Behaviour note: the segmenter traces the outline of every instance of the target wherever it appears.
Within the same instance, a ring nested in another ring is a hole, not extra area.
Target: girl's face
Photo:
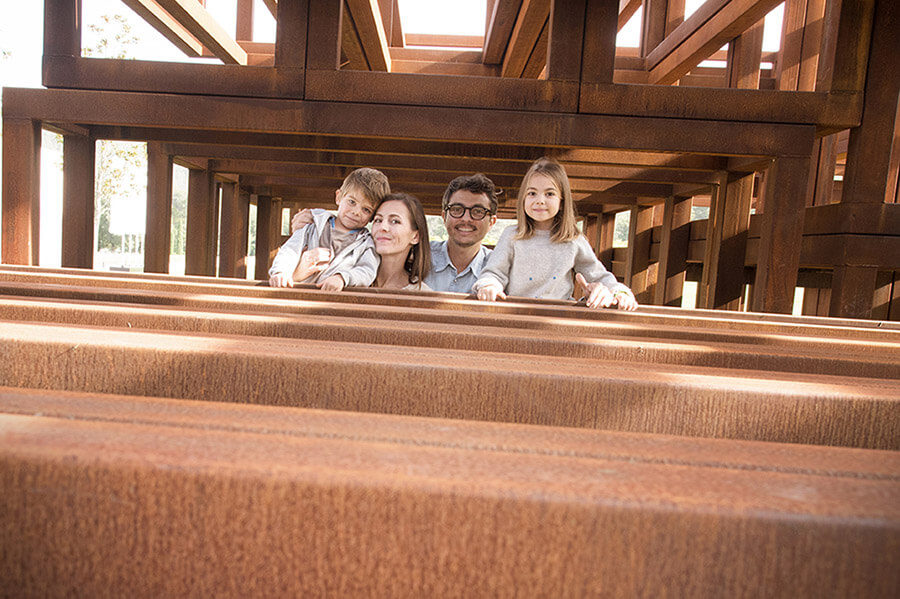
[[[536,230],[551,230],[554,217],[558,214],[561,206],[561,199],[559,190],[553,180],[541,173],[533,173],[527,183],[524,199],[524,210],[526,215],[531,218]]]
[[[414,223],[408,208],[401,200],[391,200],[382,203],[376,212],[372,226],[372,233],[377,254],[383,256],[403,253],[404,257],[409,251],[411,247],[419,242],[419,232],[414,229]]]

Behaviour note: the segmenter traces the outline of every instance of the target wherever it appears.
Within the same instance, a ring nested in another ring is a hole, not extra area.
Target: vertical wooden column
[[[2,262],[9,264],[36,265],[39,260],[41,123],[28,119],[2,117],[3,140],[2,170],[3,174],[2,207]]]
[[[144,272],[168,273],[171,248],[172,175],[173,169],[172,156],[165,152],[160,143],[152,142],[148,144],[148,173],[145,242],[144,247]]]
[[[293,87],[299,98],[305,97],[307,50],[308,0],[283,0],[278,2],[277,9],[275,55],[275,66],[279,78],[286,78],[293,83]]]
[[[63,150],[63,203],[62,208],[61,263],[62,267],[93,268],[94,230],[94,195],[95,141],[89,136],[65,135]]]
[[[333,71],[339,69],[341,53],[341,23],[343,16],[342,7],[344,3],[331,0],[309,0],[308,13],[309,28],[306,40],[306,65],[309,70],[316,70]],[[279,23],[281,20],[282,2],[279,2]]]
[[[900,73],[897,68],[897,32],[900,27],[900,7],[896,2],[878,1],[875,6],[868,66],[866,73],[863,118],[859,127],[851,129],[848,148],[841,203],[879,204],[893,198],[894,193],[891,169],[891,153],[893,149],[900,93]],[[835,268],[831,300],[831,316],[871,318],[876,280],[873,266],[850,264]]]
[[[253,37],[254,5],[253,0],[236,0],[236,23],[235,40],[240,41],[252,41]]]
[[[599,229],[598,243],[595,249],[599,260],[611,271],[613,271],[615,227],[615,213],[603,213],[599,215],[599,221],[598,225]]]
[[[810,158],[806,156],[792,157],[784,156],[776,159],[770,169],[765,190],[766,196],[763,210],[760,246],[751,307],[755,311],[774,312],[790,314],[792,310],[798,271]],[[810,146],[812,141],[812,136],[810,131]]]
[[[626,263],[626,283],[631,289],[640,303],[651,303],[653,299],[651,287],[650,264],[650,251],[654,211],[654,206],[636,206],[631,209],[631,217],[629,231],[629,238],[628,255]]]
[[[582,59],[581,64],[581,81],[588,83],[612,83],[614,70],[618,14],[618,2],[610,2],[606,0],[586,0]]]
[[[764,20],[760,20],[735,39],[729,44],[728,57],[728,83],[729,87],[741,89],[758,89],[760,78],[760,64],[762,53],[762,48],[764,24]]]
[[[668,0],[643,0],[642,27],[642,31],[640,43],[640,56],[645,57],[666,37],[666,31]]]
[[[685,278],[690,237],[691,198],[669,197],[664,204],[656,288],[654,296],[654,303],[660,305],[681,306]]]
[[[246,275],[244,266],[247,247],[247,214],[250,203],[244,204],[236,182],[222,182],[221,187],[221,210],[219,232],[219,257],[218,276],[223,277],[242,277]],[[245,271],[243,275],[239,274],[241,270]]]
[[[189,175],[185,268],[185,275],[202,275],[215,276],[215,261],[218,238],[218,201],[213,173],[208,170],[191,169]]]
[[[707,236],[707,261],[704,265],[704,276],[707,292],[705,308],[740,310],[745,280],[744,273],[754,175],[751,174],[732,181],[723,181],[715,206],[715,218],[714,227]],[[711,205],[711,217],[713,212]]]
[[[782,30],[782,46],[779,52],[776,74],[776,88],[783,91],[814,91],[816,87],[818,65],[824,26],[826,0],[786,0],[785,5]]]
[[[44,20],[43,43],[44,56],[59,56],[76,57],[81,55],[81,15],[82,9],[80,0],[44,0]]]
[[[582,49],[585,32],[585,18],[586,0],[551,0],[550,4],[548,53],[546,63],[547,79],[560,80],[579,81],[581,77]]]
[[[255,279],[260,280],[268,280],[268,272],[272,259],[277,251],[280,240],[281,200],[267,196],[258,196],[257,213]]]

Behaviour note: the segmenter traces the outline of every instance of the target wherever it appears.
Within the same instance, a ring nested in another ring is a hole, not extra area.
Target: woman
[[[424,279],[431,266],[430,248],[426,218],[421,203],[413,196],[403,193],[393,193],[386,196],[376,211],[372,224],[372,235],[381,261],[375,281],[372,286],[387,289],[430,290],[424,283]]]

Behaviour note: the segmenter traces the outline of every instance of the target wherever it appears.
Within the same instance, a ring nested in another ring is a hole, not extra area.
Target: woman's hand
[[[339,274],[334,274],[316,285],[324,291],[332,291],[336,292],[340,291],[344,288],[345,284],[343,277]]]
[[[603,308],[611,306],[616,302],[612,292],[606,286],[599,282],[588,283],[581,273],[576,273],[576,281],[584,290],[586,294],[586,304],[588,308]]]
[[[291,222],[291,230],[292,234],[302,227],[313,223],[314,221],[311,209],[303,209],[294,215]]]
[[[507,297],[500,285],[495,283],[491,283],[480,288],[477,292],[477,299],[485,301],[494,301],[498,299],[506,299]]]

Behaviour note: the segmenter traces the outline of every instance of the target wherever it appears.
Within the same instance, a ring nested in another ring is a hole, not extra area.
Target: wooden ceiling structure
[[[168,272],[173,162],[189,167],[187,273],[242,277],[250,203],[257,204],[257,274],[264,274],[278,244],[281,208],[332,205],[333,191],[349,171],[363,165],[386,172],[394,189],[415,193],[432,213],[438,213],[443,189],[454,176],[482,171],[507,190],[500,213],[513,215],[517,184],[531,160],[553,155],[566,166],[591,245],[645,303],[680,305],[684,279],[699,271],[698,307],[791,312],[796,285],[807,286],[807,314],[900,320],[900,223],[897,120],[900,79],[893,36],[900,24],[897,3],[890,0],[786,0],[780,51],[762,52],[763,18],[780,0],[709,0],[685,19],[683,0],[488,0],[484,37],[412,35],[402,32],[396,0],[265,0],[278,25],[274,45],[252,41],[253,2],[238,0],[235,34],[224,31],[197,0],[122,0],[189,56],[213,56],[223,64],[190,64],[81,57],[81,0],[45,0],[43,89],[3,89],[3,263],[38,264],[40,130],[47,127],[64,134],[63,266],[92,268],[94,140],[107,139],[149,141],[145,272]],[[616,32],[643,6],[641,48],[616,48]],[[631,211],[628,249],[611,248],[615,213]],[[690,222],[692,204],[709,205],[710,219]],[[706,59],[722,59],[726,68],[704,66]]]

